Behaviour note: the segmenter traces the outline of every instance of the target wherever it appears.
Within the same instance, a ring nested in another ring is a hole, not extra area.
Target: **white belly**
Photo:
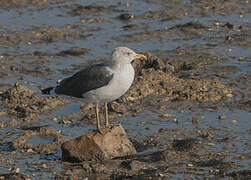
[[[102,87],[95,90],[90,91],[84,94],[83,95],[86,100],[90,102],[109,102],[117,99],[127,92],[126,91],[130,88],[130,87],[134,79],[135,73],[135,72],[131,64],[129,64],[124,67],[124,68],[113,72],[114,74],[112,79],[107,86]]]

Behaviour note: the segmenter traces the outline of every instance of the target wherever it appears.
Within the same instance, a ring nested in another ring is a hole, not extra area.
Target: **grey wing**
[[[81,98],[83,93],[99,88],[108,84],[112,78],[113,77],[113,73],[108,70],[105,65],[101,64],[91,66],[78,72],[72,76],[61,81],[61,83],[56,87],[55,92],[57,94],[62,94]]]

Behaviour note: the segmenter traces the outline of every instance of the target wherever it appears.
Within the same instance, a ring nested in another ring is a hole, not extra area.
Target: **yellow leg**
[[[96,119],[97,131],[101,133],[101,130],[99,116],[99,105],[97,102],[96,107]]]
[[[105,115],[106,123],[106,127],[110,127],[108,115],[108,110],[107,103],[105,103]]]

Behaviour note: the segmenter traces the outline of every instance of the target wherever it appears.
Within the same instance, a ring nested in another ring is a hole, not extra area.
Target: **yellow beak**
[[[142,60],[146,60],[148,58],[144,55],[142,54],[138,54],[137,53],[136,58]]]

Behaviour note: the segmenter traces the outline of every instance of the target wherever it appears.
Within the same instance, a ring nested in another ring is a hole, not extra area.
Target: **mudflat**
[[[224,1],[193,0],[151,1],[106,1],[98,2],[74,0],[49,0],[45,1],[35,0],[20,0],[16,1],[0,0],[0,179],[7,179],[150,179],[219,179],[224,178],[249,179],[251,175],[251,117],[251,2],[234,0]],[[113,110],[108,113],[113,124],[121,123],[138,153],[135,157],[128,157],[103,161],[87,161],[75,163],[63,162],[61,154],[61,145],[68,140],[95,131],[95,109],[93,104],[87,104],[78,99],[42,93],[42,89],[56,85],[58,79],[62,79],[91,64],[108,61],[112,50],[118,46],[126,46],[147,56],[147,61],[134,61],[133,65],[136,72],[136,77],[129,91],[118,100],[110,103]]]

